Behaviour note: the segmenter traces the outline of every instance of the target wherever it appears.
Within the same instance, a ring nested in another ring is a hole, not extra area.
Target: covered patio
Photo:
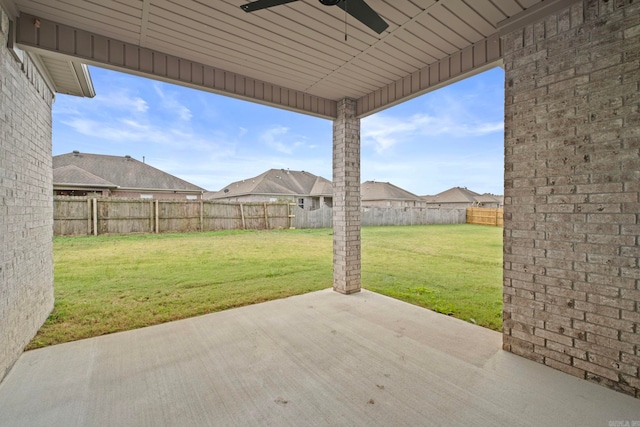
[[[636,399],[548,368],[500,349],[502,334],[367,291],[345,298],[330,289],[171,323],[64,344],[25,353],[0,386],[1,426],[252,426],[341,426],[592,426],[631,425],[640,421],[640,403]]]
[[[609,422],[640,420],[638,402],[623,394],[640,398],[640,123],[638,119],[640,84],[640,3],[623,0],[366,0],[389,26],[374,31],[339,8],[305,0],[247,13],[240,7],[246,0],[126,0],[105,2],[84,0],[0,0],[0,329],[0,422],[63,424],[182,424],[181,419],[198,424],[281,424],[302,419],[311,424],[604,425]],[[56,93],[94,97],[87,64],[148,77],[333,120],[333,193],[333,292],[326,292],[21,354],[53,308],[51,109]],[[360,260],[360,118],[498,65],[505,69],[504,291],[503,334],[491,332],[362,291]]]

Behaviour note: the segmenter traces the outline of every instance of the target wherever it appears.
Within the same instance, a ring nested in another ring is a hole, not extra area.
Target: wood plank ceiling
[[[496,28],[498,23],[542,2],[535,0],[366,0],[388,23],[390,27],[379,35],[349,16],[340,8],[323,6],[317,0],[303,0],[247,14],[239,8],[247,0],[0,0],[14,11],[143,48],[292,91],[332,102],[347,97],[359,100],[358,113],[363,116],[445,84],[450,81],[499,64],[501,52]],[[251,99],[253,97],[217,86],[203,89]],[[40,46],[18,36],[19,46],[27,50]],[[315,114],[302,108],[282,103],[282,107]],[[316,115],[331,118],[332,113],[315,111]],[[260,102],[279,104],[268,99],[255,99]],[[60,54],[51,48],[51,55]]]

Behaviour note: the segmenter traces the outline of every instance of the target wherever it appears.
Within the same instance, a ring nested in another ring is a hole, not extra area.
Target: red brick
[[[585,378],[585,370],[560,362],[550,358],[544,360],[544,362],[546,365],[563,372],[580,378]]]
[[[565,336],[564,335],[552,332],[542,329],[535,329],[535,335],[541,338],[546,339],[562,344],[569,346],[573,346],[573,338]]]
[[[578,358],[583,360],[587,360],[587,351],[583,350],[573,347],[566,346],[556,342],[552,341],[547,341],[547,348],[559,352],[566,354],[574,358]]]
[[[544,347],[539,346],[535,345],[534,352],[541,355],[545,357],[545,364],[547,359],[552,359],[564,364],[570,365],[572,361],[571,357],[563,353],[557,352]]]
[[[620,358],[621,350],[609,348],[589,341],[575,340],[574,343],[576,349],[580,351],[584,351],[585,353],[594,352],[605,356],[614,359]]]
[[[616,319],[619,319],[621,310],[617,308],[610,307],[591,303],[582,301],[575,301],[575,308],[579,310],[584,311],[588,314],[589,313],[594,313]]]
[[[619,380],[618,374],[614,370],[600,366],[596,364],[585,361],[578,359],[574,359],[574,367],[599,376],[615,381]]]
[[[611,350],[616,351],[616,350],[628,353],[630,354],[633,353],[635,345],[629,342],[627,337],[622,338],[621,340],[607,337],[601,335],[588,333],[587,337],[587,341],[597,344],[602,347],[610,348]],[[620,334],[624,336],[624,333]]]

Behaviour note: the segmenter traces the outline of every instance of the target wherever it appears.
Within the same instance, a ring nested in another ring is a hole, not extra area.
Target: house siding
[[[22,63],[18,62],[6,47],[8,34],[8,17],[0,7],[0,281],[0,379],[4,377],[53,308],[53,216],[51,132],[52,121],[51,110],[53,94],[27,55]]]
[[[465,209],[468,207],[473,207],[475,203],[471,202],[464,202],[460,203],[456,202],[450,202],[438,203],[428,202],[427,201],[426,206],[431,208],[454,209]]]
[[[121,198],[140,198],[144,195],[151,195],[153,199],[164,200],[187,200],[187,196],[195,196],[195,200],[201,200],[203,194],[197,193],[185,193],[170,191],[172,192],[152,191],[126,191],[112,190],[108,195],[108,197]]]
[[[640,3],[586,0],[571,3],[565,9],[503,37],[506,86],[505,113],[504,292],[504,349],[568,373],[640,398],[640,269],[639,258],[640,126],[638,106],[640,83]]]
[[[424,207],[425,203],[424,202],[409,200],[362,200],[362,206],[371,207]]]
[[[303,198],[303,209],[310,210],[318,209],[325,205],[331,208],[332,204],[332,197],[319,196],[321,197],[298,195],[261,195],[247,194],[249,195],[235,196],[224,198],[207,199],[221,202],[236,203],[279,203],[286,202],[298,205],[299,207],[299,200]]]

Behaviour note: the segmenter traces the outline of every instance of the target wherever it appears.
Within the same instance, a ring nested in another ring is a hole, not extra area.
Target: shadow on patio
[[[604,426],[640,421],[640,401],[500,350],[501,334],[367,291],[347,297],[327,290],[156,326],[69,343],[28,352],[22,356],[0,386],[0,426],[73,426],[104,425],[130,426],[257,425],[347,425],[372,426],[429,425],[464,426],[553,426],[557,425]]]

